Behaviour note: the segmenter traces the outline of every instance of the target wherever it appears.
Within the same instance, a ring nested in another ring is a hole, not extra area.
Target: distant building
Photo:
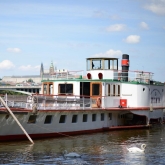
[[[26,75],[22,76],[4,76],[2,79],[3,82],[10,83],[16,83],[17,84],[18,83],[27,82],[31,80],[36,83],[41,83],[41,76],[39,75],[29,75],[25,76]]]
[[[50,66],[48,70],[44,70],[43,62],[42,64],[41,62],[40,73],[39,75],[30,75],[14,76],[5,76],[2,78],[2,82],[12,83],[16,83],[16,84],[18,83],[27,82],[31,80],[36,83],[41,83],[42,77],[45,76],[49,77],[50,76],[56,73],[54,72],[57,70],[52,61],[51,62]]]

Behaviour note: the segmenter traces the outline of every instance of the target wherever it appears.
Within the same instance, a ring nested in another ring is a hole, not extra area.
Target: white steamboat
[[[162,122],[163,118],[163,110],[165,107],[164,103],[165,97],[165,87],[163,83],[157,82],[152,80],[153,73],[140,71],[129,71],[129,55],[123,54],[121,63],[122,65],[122,70],[118,70],[118,58],[86,58],[87,73],[86,76],[77,72],[61,71],[57,72],[50,77],[43,77],[42,84],[42,94],[33,94],[30,96],[6,96],[3,98],[10,109],[30,136],[33,139],[38,138],[64,136],[88,133],[103,131],[108,131],[116,129],[122,129],[145,128],[149,127],[151,122],[156,121]],[[15,140],[27,138],[4,106],[1,105],[0,110],[0,141]]]

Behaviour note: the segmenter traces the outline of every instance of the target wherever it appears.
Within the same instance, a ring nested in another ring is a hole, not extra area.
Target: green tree
[[[33,79],[29,78],[31,79],[28,79],[28,82],[33,82]]]
[[[0,90],[0,95],[5,95],[7,93],[9,95],[26,95],[18,92],[17,92],[6,90]]]

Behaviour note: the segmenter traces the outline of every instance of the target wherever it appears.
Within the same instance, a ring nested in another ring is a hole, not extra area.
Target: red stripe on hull
[[[88,134],[100,132],[116,130],[127,129],[135,129],[148,128],[151,126],[143,125],[136,125],[132,126],[120,126],[108,127],[104,127],[99,129],[89,130],[77,131],[71,132],[53,133],[37,134],[29,134],[29,136],[33,139],[37,139],[50,138],[61,137],[76,136],[74,135]],[[26,135],[22,135],[24,134],[20,135],[10,135],[0,136],[0,141],[12,141],[25,140],[27,139]]]
[[[80,112],[78,111],[82,112],[82,110],[85,111],[94,111],[92,110],[99,111],[103,110],[108,111],[126,111],[130,110],[128,111],[141,110],[150,110],[150,107],[132,107],[126,108],[124,107],[120,108],[116,107],[116,108],[114,107],[112,108],[98,108],[82,109],[75,109],[71,110],[61,109],[57,110],[55,109],[39,110],[37,111],[44,112],[60,112],[64,111],[69,112],[77,112],[75,111]],[[26,109],[21,109],[9,108],[13,111],[11,112],[32,112],[32,110]],[[153,110],[165,109],[165,107],[153,107]],[[4,112],[7,113],[7,109],[3,108],[0,108],[0,112]]]

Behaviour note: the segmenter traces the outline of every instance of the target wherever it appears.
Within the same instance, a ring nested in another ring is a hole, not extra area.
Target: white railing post
[[[67,104],[68,106],[67,101],[67,97],[69,96],[66,96],[66,108],[68,111],[68,107]]]
[[[74,96],[75,98],[75,109],[76,111],[76,107],[77,103],[76,105],[77,100],[76,102],[76,96]]]
[[[102,97],[102,108],[105,108],[105,102],[106,98],[104,97]]]
[[[58,99],[56,95],[56,109],[58,109],[58,103],[57,99]]]
[[[7,92],[5,98],[6,104],[7,106]]]
[[[46,97],[45,95],[44,106],[44,111],[46,108]]]

